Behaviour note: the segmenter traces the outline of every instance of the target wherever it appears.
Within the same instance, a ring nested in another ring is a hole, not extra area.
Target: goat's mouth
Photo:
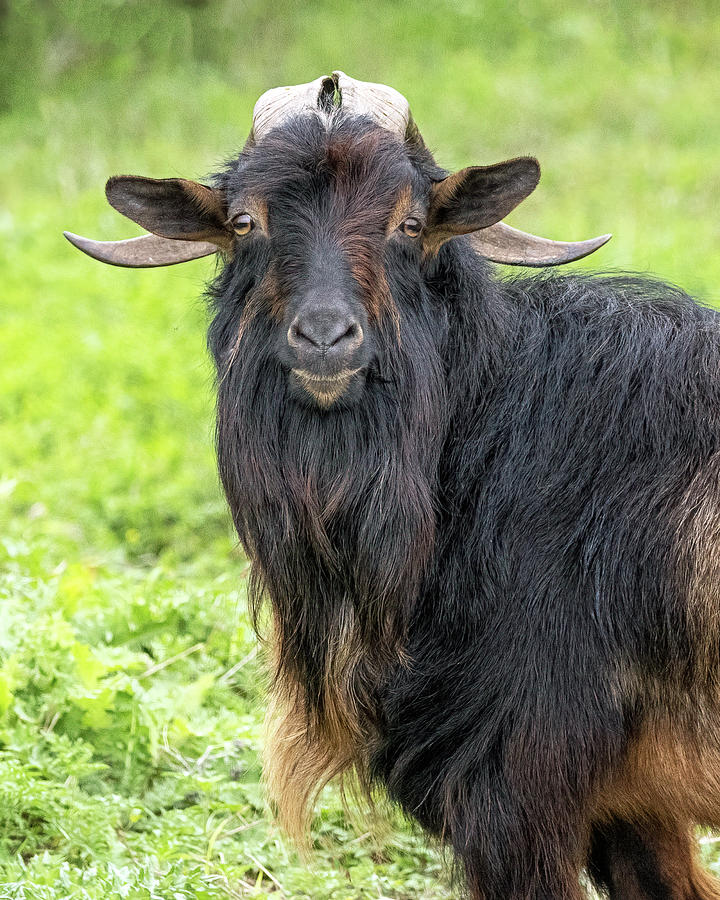
[[[328,408],[346,392],[351,384],[363,370],[362,367],[353,369],[347,369],[335,374],[315,374],[303,369],[293,368],[291,372],[295,380],[305,392],[311,396],[320,407]]]

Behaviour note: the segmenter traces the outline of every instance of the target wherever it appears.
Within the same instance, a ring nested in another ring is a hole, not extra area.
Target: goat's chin
[[[299,400],[305,404],[324,410],[328,410],[333,407],[341,408],[358,401],[363,391],[365,380],[365,372],[361,368],[345,370],[333,375],[318,375],[302,369],[296,368],[291,370],[290,377],[291,393]]]

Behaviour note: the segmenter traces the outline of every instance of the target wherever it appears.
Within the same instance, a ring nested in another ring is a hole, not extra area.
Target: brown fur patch
[[[306,846],[313,805],[324,786],[333,778],[346,774],[355,776],[366,794],[367,767],[372,741],[360,726],[361,714],[354,688],[354,677],[366,654],[360,644],[349,606],[337,619],[334,633],[328,636],[328,653],[324,690],[322,719],[309,713],[304,699],[302,687],[285,674],[276,658],[274,687],[266,721],[266,736],[264,758],[264,773],[268,792],[282,826],[299,846]],[[279,647],[279,636],[274,645]]]
[[[193,203],[209,221],[207,226],[193,233],[187,233],[183,237],[188,240],[208,240],[214,243],[222,249],[229,252],[232,247],[233,239],[231,231],[225,225],[226,213],[222,196],[218,191],[196,182],[185,179],[177,179],[185,192],[191,199]]]
[[[199,183],[185,179],[179,179],[185,190],[191,197],[196,205],[204,212],[222,222],[225,215],[221,194],[217,191]]]
[[[259,292],[263,303],[265,303],[273,320],[279,324],[282,322],[285,316],[287,305],[287,299],[281,287],[280,283],[274,270],[270,268],[259,288]]]
[[[712,702],[688,696],[681,699],[673,688],[657,685],[657,713],[651,713],[639,733],[630,744],[621,764],[599,791],[592,805],[594,820],[605,821],[613,817],[631,821],[649,821],[672,822],[678,819],[719,828],[720,824],[720,713],[717,699]]]
[[[717,704],[688,696],[679,701],[679,692],[658,683],[655,692],[655,709],[629,747],[620,765],[596,794],[590,809],[591,820],[604,827],[618,821],[628,823],[637,835],[640,849],[633,850],[623,842],[612,851],[608,863],[614,889],[610,896],[639,900],[657,896],[683,900],[720,900],[720,886],[699,864],[692,831],[695,823],[720,828],[720,718]],[[653,865],[657,875],[657,894],[647,894],[648,877],[652,880]]]
[[[644,838],[650,845],[657,860],[660,878],[669,888],[669,896],[681,900],[720,900],[720,884],[699,865],[696,844],[689,823],[678,824],[675,830],[660,826],[653,830],[645,831]]]
[[[407,217],[411,215],[413,211],[412,206],[412,192],[410,184],[403,186],[398,195],[397,199],[389,218],[386,230],[386,237],[390,237],[399,227]]]
[[[285,300],[274,272],[270,269],[258,287],[247,296],[235,339],[230,349],[224,368],[224,372],[221,381],[227,376],[241,349],[242,340],[247,329],[257,315],[264,311],[268,312],[277,322],[281,322],[284,316],[285,308]]]
[[[387,186],[379,182],[372,160],[383,137],[382,133],[372,130],[360,140],[352,139],[346,141],[335,139],[330,142],[327,151],[327,163],[334,175],[337,201],[336,214],[340,248],[347,258],[353,277],[360,287],[370,322],[377,322],[387,313],[399,327],[399,313],[390,292],[385,274],[382,243],[386,237],[386,231],[379,232],[379,224],[389,219],[397,208],[397,203],[388,210]]]
[[[627,900],[646,900],[660,898],[664,900],[716,900],[720,897],[718,882],[699,866],[696,844],[689,823],[677,820],[665,823],[647,822],[639,827],[633,823],[617,821],[595,833],[594,839],[593,860],[595,874],[600,876],[612,898]]]
[[[370,323],[377,322],[385,315],[389,316],[393,322],[396,333],[400,335],[400,314],[389,289],[382,260],[377,258],[377,254],[369,243],[359,240],[350,233],[343,238],[341,246],[348,258],[352,274],[361,289]]]
[[[434,214],[453,201],[463,185],[465,180],[465,170],[447,177],[433,185],[430,201],[427,226],[422,236],[423,244],[423,255],[425,259],[435,256],[446,241],[457,236],[458,232],[450,228],[437,225],[433,222]]]
[[[277,324],[282,322],[286,311],[287,301],[274,268],[271,265],[261,282],[249,296],[246,306],[247,315],[253,316],[261,310],[267,312]],[[247,317],[244,312],[243,318]]]

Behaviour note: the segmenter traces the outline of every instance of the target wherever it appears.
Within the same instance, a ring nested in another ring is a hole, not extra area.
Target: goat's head
[[[400,273],[405,295],[415,273],[431,264],[445,242],[459,235],[469,235],[476,250],[490,260],[521,265],[553,265],[579,258],[601,246],[609,236],[573,244],[549,241],[516,231],[500,221],[536,187],[540,172],[536,159],[524,157],[485,167],[474,166],[449,176],[436,166],[414,123],[406,100],[392,88],[357,81],[339,72],[304,85],[270,90],[256,103],[252,132],[241,155],[208,186],[185,180],[117,176],[107,182],[107,198],[116,209],[151,232],[146,236],[110,244],[67,235],[76,246],[103,262],[126,266],[168,265],[220,251],[226,259],[226,278],[242,283],[246,309],[235,337],[221,354],[232,361],[249,320],[260,315],[273,322],[274,356],[287,374],[291,393],[299,400],[327,409],[342,398],[344,406],[361,396],[365,377],[375,361],[377,328],[382,321],[400,322],[391,282]],[[242,269],[253,277],[239,277]]]

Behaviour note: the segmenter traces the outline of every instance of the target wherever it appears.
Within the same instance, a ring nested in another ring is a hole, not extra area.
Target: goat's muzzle
[[[295,384],[302,388],[304,394],[308,394],[322,407],[328,407],[349,389],[351,383],[358,381],[369,361],[368,346],[363,325],[356,314],[346,305],[317,299],[304,303],[292,320],[287,331],[287,357]]]

